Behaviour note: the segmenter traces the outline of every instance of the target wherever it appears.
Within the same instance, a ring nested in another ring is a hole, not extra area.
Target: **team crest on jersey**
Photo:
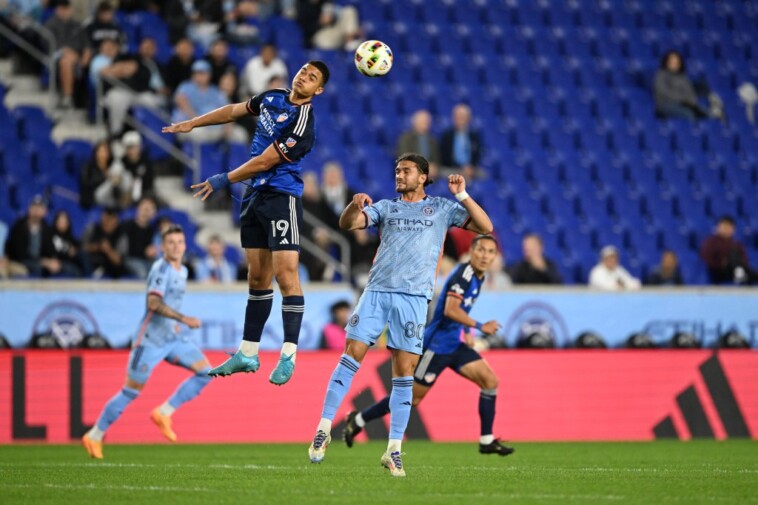
[[[433,373],[428,373],[424,375],[424,381],[428,383],[433,383],[435,380],[437,376],[437,374]]]
[[[350,319],[349,321],[349,325],[354,327],[355,326],[357,325],[359,321],[359,317],[358,314],[353,314]]]
[[[433,207],[429,206],[425,206],[422,210],[422,211],[425,215],[429,216],[433,215],[435,211]]]
[[[294,139],[290,137],[286,140],[286,142],[285,143],[287,147],[291,148],[296,145],[297,141]]]
[[[281,123],[287,120],[288,118],[289,117],[287,113],[282,113],[276,118],[276,122],[279,123]]]

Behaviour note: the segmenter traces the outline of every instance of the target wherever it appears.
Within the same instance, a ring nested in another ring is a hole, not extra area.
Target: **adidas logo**
[[[343,382],[340,380],[339,379],[336,379],[332,381],[334,382],[340,385],[340,386],[344,386]]]
[[[404,405],[411,406],[411,402],[406,401],[401,404]]]
[[[268,102],[272,102],[273,101],[273,97],[270,96],[266,98]]]
[[[285,238],[281,240],[279,244],[282,245],[284,245],[289,244],[288,240]]]
[[[390,211],[390,213],[399,213],[399,210],[397,208],[393,207]]]

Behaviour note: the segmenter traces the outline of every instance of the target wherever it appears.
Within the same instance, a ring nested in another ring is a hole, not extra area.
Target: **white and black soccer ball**
[[[357,69],[364,75],[370,77],[378,77],[386,75],[391,69],[393,64],[393,55],[392,51],[388,45],[378,40],[369,40],[362,43],[355,51],[354,60]]]

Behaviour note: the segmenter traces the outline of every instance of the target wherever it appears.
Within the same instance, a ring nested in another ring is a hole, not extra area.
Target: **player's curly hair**
[[[409,161],[415,164],[420,172],[428,177],[424,183],[424,187],[428,186],[434,182],[429,176],[429,163],[427,159],[421,155],[417,153],[408,152],[400,155],[395,161],[395,166],[402,161]]]

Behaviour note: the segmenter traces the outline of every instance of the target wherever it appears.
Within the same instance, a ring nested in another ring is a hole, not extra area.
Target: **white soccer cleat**
[[[309,456],[311,463],[320,463],[324,459],[326,450],[331,440],[331,436],[322,430],[318,430],[308,450]]]
[[[402,458],[401,459],[402,453],[396,451],[391,453],[387,452],[384,453],[381,458],[381,464],[390,471],[391,476],[396,477],[405,477],[406,473],[403,467]]]

